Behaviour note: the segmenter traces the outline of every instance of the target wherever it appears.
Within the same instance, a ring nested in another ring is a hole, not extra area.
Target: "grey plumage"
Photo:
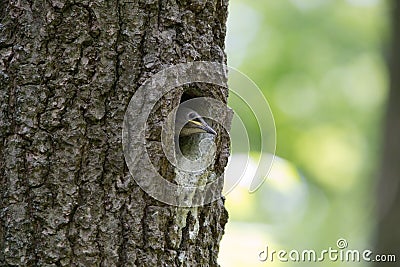
[[[177,112],[176,117],[176,132],[184,125],[180,132],[179,131],[179,136],[189,136],[193,134],[202,133],[208,133],[213,135],[217,135],[216,131],[206,123],[206,122],[198,113],[191,109],[184,107],[180,107]]]

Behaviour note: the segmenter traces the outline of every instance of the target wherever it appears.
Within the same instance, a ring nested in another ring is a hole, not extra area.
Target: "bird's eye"
[[[189,119],[192,120],[196,119],[196,114],[194,112],[190,112],[188,115]]]

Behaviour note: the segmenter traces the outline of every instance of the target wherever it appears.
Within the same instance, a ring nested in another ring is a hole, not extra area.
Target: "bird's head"
[[[178,109],[177,114],[177,125],[180,125],[184,124],[184,125],[179,134],[179,136],[188,136],[199,133],[208,133],[213,135],[217,135],[216,131],[206,123],[206,122],[198,113],[191,109],[184,107],[182,107]]]

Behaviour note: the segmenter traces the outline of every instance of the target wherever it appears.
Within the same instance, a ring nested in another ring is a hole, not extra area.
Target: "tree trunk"
[[[400,166],[399,162],[400,158],[400,2],[396,0],[391,1],[393,7],[392,12],[392,35],[391,33],[392,42],[389,57],[390,90],[388,98],[388,102],[384,135],[383,154],[382,169],[379,184],[379,195],[378,199],[379,211],[376,253],[391,254],[395,254],[399,262],[400,252],[400,208]],[[398,263],[385,263],[389,266],[398,266]],[[377,267],[382,263],[376,262]]]
[[[124,114],[130,99],[142,83],[155,73],[173,64],[198,60],[225,63],[224,46],[227,0],[147,0],[71,1],[67,0],[27,1],[1,0],[0,5],[0,180],[1,191],[0,214],[0,266],[217,266],[218,248],[228,216],[221,199],[196,209],[170,206],[157,201],[144,193],[130,176],[124,160],[121,137]],[[162,98],[149,121],[148,148],[151,159],[160,173],[168,177],[174,174],[159,148],[160,132],[158,123],[164,118],[163,114],[179,103],[185,88],[181,88]],[[228,153],[228,139],[220,137],[217,142],[216,173],[222,175]],[[215,94],[215,87],[197,85],[195,92],[183,96],[210,96],[226,103],[227,90],[223,89],[224,94]]]

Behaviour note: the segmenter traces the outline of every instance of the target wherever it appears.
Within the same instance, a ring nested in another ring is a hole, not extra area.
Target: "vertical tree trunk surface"
[[[378,204],[379,205],[377,241],[376,253],[383,254],[395,254],[397,262],[387,263],[376,262],[375,266],[399,266],[400,256],[400,165],[400,71],[400,2],[396,0],[391,1],[392,7],[392,40],[389,58],[390,91],[388,98],[388,103],[383,143],[383,155],[381,176],[380,178]]]
[[[45,1],[37,0],[1,0],[0,5],[0,208],[0,266],[216,266],[219,244],[227,218],[222,199],[195,209],[169,206],[154,200],[141,190],[130,177],[124,159],[121,142],[122,123],[125,110],[134,92],[151,75],[170,65],[198,60],[225,63],[224,49],[225,25],[227,14],[227,0],[125,0],[84,1],[54,0]],[[157,119],[149,122],[150,135],[155,134],[149,152],[155,165],[164,175],[173,175],[159,147]],[[219,138],[215,170],[220,176],[227,161],[228,139]],[[159,121],[171,104],[178,104],[183,88],[162,99],[155,113]],[[202,86],[197,89],[197,95],[207,95],[226,102],[227,90],[221,95],[215,94],[211,86]]]

